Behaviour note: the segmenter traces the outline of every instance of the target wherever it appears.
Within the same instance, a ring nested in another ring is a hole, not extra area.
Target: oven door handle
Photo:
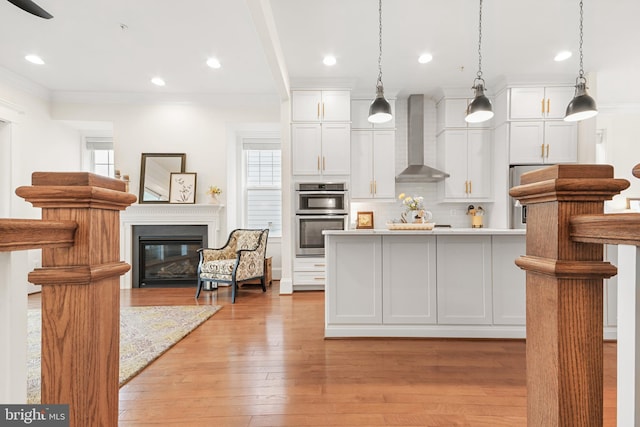
[[[303,214],[296,214],[296,218],[297,217],[301,219],[341,219],[345,218],[347,215],[346,213],[344,214],[333,214],[321,215],[313,214],[309,215]]]
[[[347,194],[347,191],[333,191],[329,190],[325,191],[303,191],[297,190],[299,191],[295,191],[300,195],[330,195],[343,196]]]

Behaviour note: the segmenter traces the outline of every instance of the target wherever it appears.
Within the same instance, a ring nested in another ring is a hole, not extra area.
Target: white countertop
[[[432,230],[389,230],[384,227],[379,229],[361,229],[339,230],[327,230],[323,231],[323,235],[350,235],[354,236],[363,235],[522,235],[526,235],[526,229],[502,229],[480,228],[436,228]]]

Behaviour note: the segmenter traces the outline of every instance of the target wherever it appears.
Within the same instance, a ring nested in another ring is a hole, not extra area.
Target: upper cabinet
[[[350,105],[350,92],[346,90],[296,90],[292,92],[292,121],[297,122],[349,122],[351,118]]]
[[[563,119],[566,111],[567,106],[574,96],[575,87],[557,87],[522,87],[510,89],[510,96],[509,119],[513,120],[550,119]]]
[[[392,118],[390,121],[383,123],[379,123],[373,124],[368,121],[369,108],[373,100],[371,99],[353,99],[351,102],[351,125],[352,129],[395,129],[396,126],[395,121],[395,100],[388,100],[391,106],[392,114]]]
[[[465,120],[467,108],[473,99],[463,98],[443,98],[437,105],[437,127],[436,132],[440,132],[445,129],[458,128],[491,128],[492,124],[492,119],[481,123],[467,123]]]
[[[351,144],[351,199],[395,199],[395,132],[391,130],[377,130],[373,131],[361,130],[352,131]]]
[[[348,123],[293,123],[292,127],[293,175],[350,175],[350,127]]]

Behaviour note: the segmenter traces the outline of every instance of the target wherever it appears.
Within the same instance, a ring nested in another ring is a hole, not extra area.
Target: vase
[[[213,195],[209,195],[209,204],[218,205],[219,203],[218,195],[216,194],[211,194]]]

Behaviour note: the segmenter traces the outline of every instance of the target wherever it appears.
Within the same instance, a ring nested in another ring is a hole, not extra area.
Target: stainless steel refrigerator
[[[516,199],[510,197],[510,213],[511,211],[510,220],[511,218],[510,228],[515,229],[519,229],[526,228],[526,217],[527,213],[526,206],[522,206]],[[552,165],[546,164],[540,164],[538,165],[528,165],[510,166],[510,184],[509,188],[520,185],[520,178],[523,173],[543,168]]]

